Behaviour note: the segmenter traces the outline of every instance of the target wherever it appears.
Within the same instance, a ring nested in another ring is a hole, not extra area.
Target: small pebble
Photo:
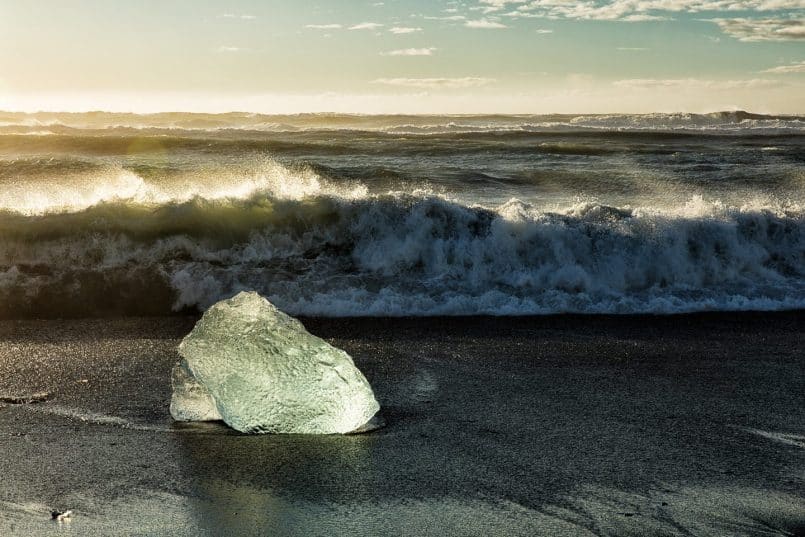
[[[63,512],[55,511],[55,510],[51,512],[52,520],[59,522],[65,522],[70,520],[73,514],[72,510],[67,510]]]

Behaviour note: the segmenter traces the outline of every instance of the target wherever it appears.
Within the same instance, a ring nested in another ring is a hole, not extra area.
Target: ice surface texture
[[[187,362],[183,359],[173,368],[172,381],[173,393],[170,410],[174,419],[181,421],[211,421],[223,419],[218,411],[214,400],[208,390],[197,381],[190,370]]]
[[[317,434],[346,433],[359,429],[380,409],[370,386],[347,353],[308,333],[299,321],[283,313],[256,292],[242,292],[232,298],[213,305],[180,344],[179,352],[183,359],[174,369],[171,414],[176,420],[185,421],[222,419],[235,430],[251,433],[300,433]]]

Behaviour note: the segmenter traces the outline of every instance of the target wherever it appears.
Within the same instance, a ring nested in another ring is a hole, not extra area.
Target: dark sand
[[[194,318],[0,322],[0,396],[52,392],[49,401],[20,405],[0,404],[0,448],[3,452],[0,485],[0,535],[573,535],[805,535],[805,312],[644,317],[581,317],[433,319],[307,319],[309,330],[351,353],[374,387],[388,425],[382,430],[359,436],[243,436],[216,424],[179,426],[168,415],[170,373],[179,339],[193,327]],[[50,509],[74,509],[72,521],[61,525],[50,520]]]

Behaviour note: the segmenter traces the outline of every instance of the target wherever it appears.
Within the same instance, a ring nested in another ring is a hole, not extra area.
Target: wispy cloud
[[[418,27],[404,27],[396,26],[389,29],[389,32],[393,34],[408,34],[422,31],[422,28]]]
[[[222,18],[232,19],[249,20],[254,20],[258,17],[250,14],[242,14],[226,13],[221,15]]]
[[[500,29],[507,28],[506,25],[499,22],[485,19],[479,20],[470,20],[465,23],[465,26],[469,28],[480,29]]]
[[[478,8],[485,13],[498,13],[504,10],[513,10],[504,15],[511,17],[542,17],[552,19],[559,18],[597,20],[615,20],[632,22],[667,20],[672,13],[684,13],[752,11],[759,12],[805,9],[805,2],[801,0],[623,0],[585,0],[581,1],[559,0],[478,0]]]
[[[496,79],[481,77],[461,77],[459,78],[380,78],[372,81],[372,83],[377,84],[406,87],[428,89],[453,89],[475,87],[479,87],[493,83]]]
[[[323,30],[334,29],[338,29],[342,28],[342,24],[333,23],[331,24],[309,24],[305,26],[305,28],[312,29],[319,29]]]
[[[704,89],[711,90],[724,90],[747,89],[776,86],[781,85],[779,81],[764,79],[726,80],[713,80],[705,79],[688,78],[684,79],[630,79],[620,80],[613,82],[613,86],[632,89],[653,90],[664,88],[668,89],[691,90],[695,89],[698,90]]]
[[[383,24],[374,22],[365,22],[356,24],[348,28],[350,30],[375,30],[384,26]]]
[[[544,18],[544,16],[538,13],[533,13],[525,11],[514,11],[510,12],[504,13],[500,16],[516,19],[519,18],[523,19],[534,18]]]
[[[762,73],[775,74],[792,74],[805,73],[805,60],[800,62],[788,65],[784,65],[775,67],[761,71]]]
[[[466,17],[462,15],[452,15],[448,16],[424,16],[423,18],[427,20],[432,20],[453,21],[462,21],[466,19]]]
[[[425,48],[410,48],[394,50],[386,52],[382,52],[381,55],[388,56],[432,56],[437,49],[434,47],[429,47]]]
[[[248,49],[242,47],[232,46],[221,46],[216,49],[218,53],[231,53],[242,52],[248,50]]]
[[[805,19],[785,18],[772,18],[760,19],[740,18],[726,19],[712,19],[720,28],[723,32],[744,42],[763,41],[776,41],[805,40]]]
[[[505,8],[511,4],[527,4],[526,0],[480,0],[481,7],[483,11],[488,13],[498,11]]]
[[[620,19],[621,21],[626,22],[643,22],[660,21],[664,21],[673,20],[671,17],[662,15],[654,15],[646,13],[634,13],[636,14],[627,15]]]

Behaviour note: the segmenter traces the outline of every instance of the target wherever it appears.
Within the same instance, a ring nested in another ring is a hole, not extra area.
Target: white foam
[[[789,433],[766,431],[751,429],[745,429],[751,433],[783,444],[800,448],[805,449],[805,435]]]

